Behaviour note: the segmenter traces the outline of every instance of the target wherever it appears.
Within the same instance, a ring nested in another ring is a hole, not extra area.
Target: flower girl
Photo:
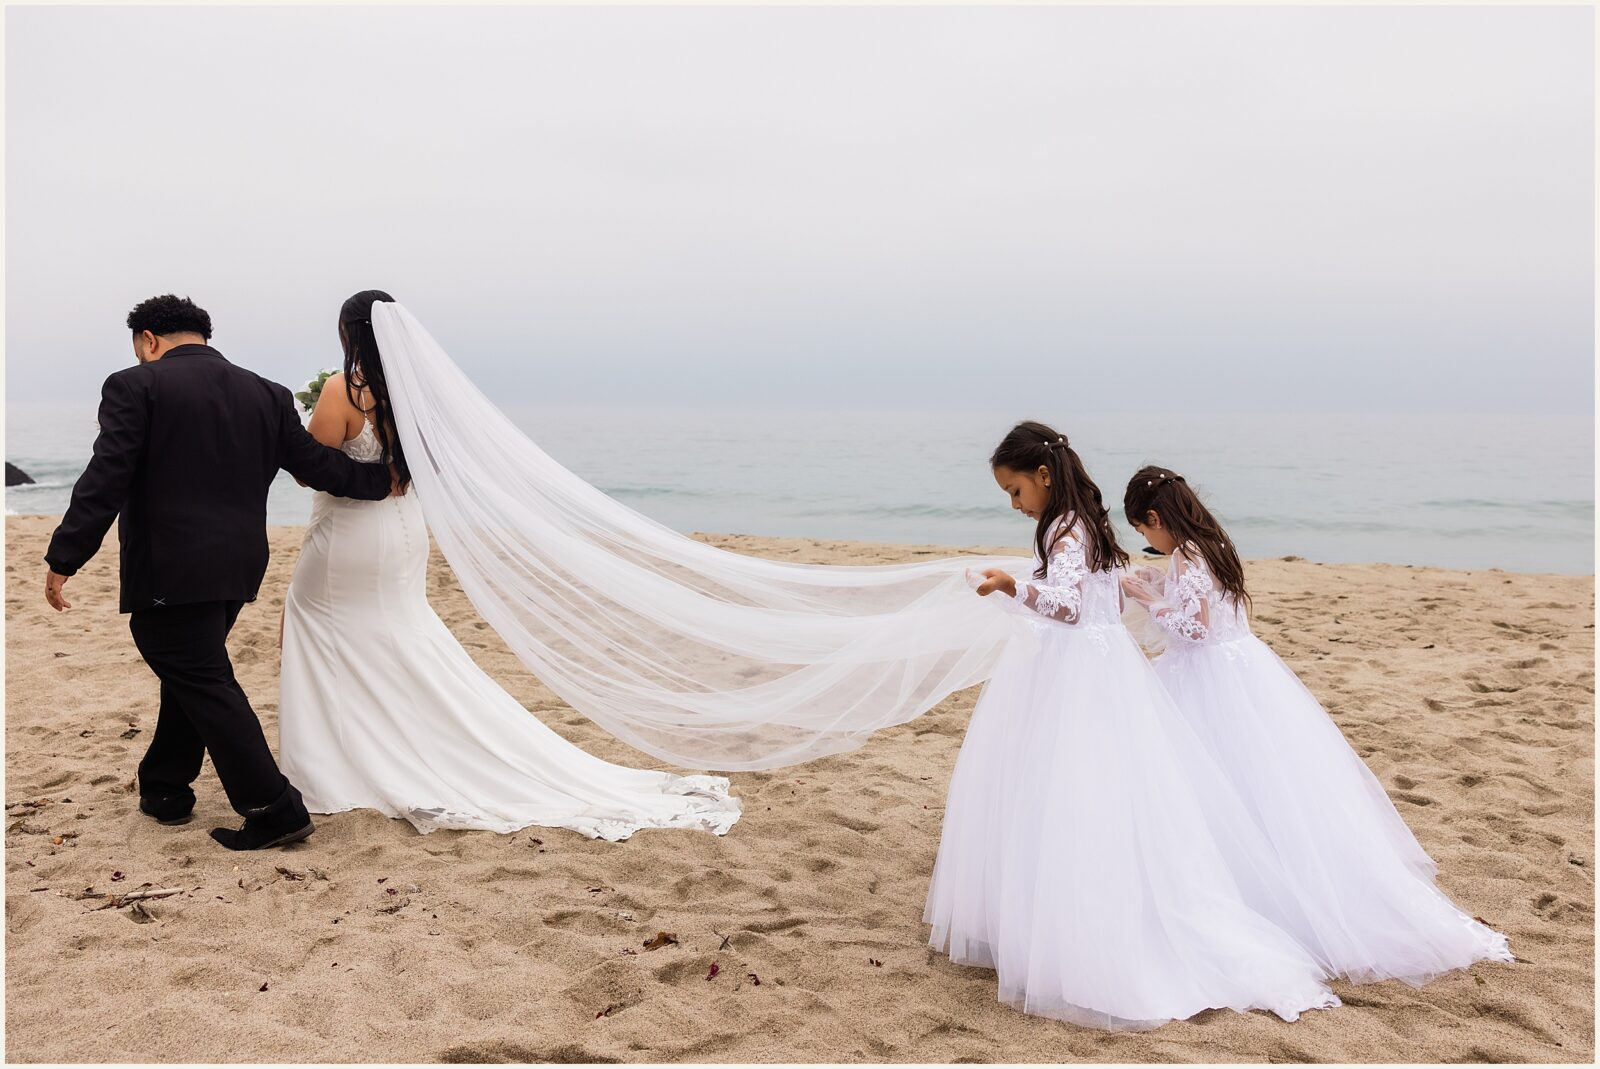
[[[1317,962],[1284,931],[1245,903],[1239,866],[1226,859],[1203,812],[1234,812],[1241,828],[1250,822],[1170,701],[1121,619],[1118,578],[1126,556],[1117,546],[1100,493],[1063,435],[1029,421],[1012,429],[990,458],[994,476],[1014,507],[1036,521],[1034,577],[1022,583],[998,568],[985,573],[977,593],[999,596],[1020,615],[1019,640],[1011,643],[981,695],[954,770],[924,920],[932,925],[931,944],[959,963],[996,969],[1000,999],[1026,1012],[1106,1029],[1149,1028],[1212,1008],[1267,1009],[1292,1022],[1302,1010],[1337,1005]],[[1249,830],[1230,846],[1228,857],[1252,857],[1265,873],[1274,865],[1265,841]]]
[[[1506,938],[1465,914],[1433,885],[1435,868],[1382,789],[1315,698],[1281,660],[1250,631],[1241,560],[1219,524],[1183,478],[1166,468],[1146,467],[1131,479],[1124,498],[1125,517],[1156,551],[1172,556],[1167,574],[1146,568],[1122,581],[1128,597],[1146,606],[1166,646],[1155,667],[1175,702],[1236,789],[1276,852],[1303,908],[1285,923],[1330,972],[1361,982],[1397,977],[1414,985],[1481,960],[1513,961]]]

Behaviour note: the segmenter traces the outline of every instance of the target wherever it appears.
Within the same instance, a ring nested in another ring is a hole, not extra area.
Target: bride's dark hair
[[[366,290],[351,296],[342,306],[338,317],[340,337],[344,352],[344,372],[347,395],[353,406],[364,411],[359,399],[359,390],[364,386],[372,395],[374,428],[384,452],[384,461],[395,465],[402,489],[410,484],[410,473],[394,420],[384,371],[372,324],[372,305],[377,302],[393,303],[394,298],[382,290]]]
[[[1147,466],[1135,473],[1125,490],[1124,513],[1130,524],[1145,525],[1149,512],[1154,512],[1182,550],[1191,557],[1198,552],[1218,584],[1248,610],[1252,604],[1245,588],[1243,565],[1234,546],[1219,523],[1182,476],[1167,468]]]
[[[1085,549],[1086,561],[1091,571],[1109,570],[1116,565],[1126,565],[1129,557],[1117,544],[1101,492],[1064,436],[1044,424],[1034,421],[1025,421],[1018,424],[1004,437],[990,457],[991,468],[1005,467],[1019,473],[1032,473],[1042,466],[1050,472],[1049,502],[1039,517],[1035,535],[1035,547],[1041,563],[1034,576],[1044,579],[1054,543],[1046,544],[1050,529],[1057,519],[1072,514],[1086,531]]]

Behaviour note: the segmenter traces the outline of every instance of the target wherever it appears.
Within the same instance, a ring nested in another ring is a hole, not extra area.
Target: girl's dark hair
[[[1018,424],[1003,438],[990,457],[991,468],[1004,467],[1020,473],[1031,473],[1044,466],[1050,473],[1049,500],[1038,521],[1035,536],[1035,547],[1041,563],[1035,573],[1035,578],[1044,578],[1055,541],[1047,545],[1050,529],[1057,519],[1071,514],[1086,528],[1085,551],[1087,564],[1092,572],[1128,564],[1128,555],[1118,546],[1101,493],[1065,437],[1046,425],[1032,420]],[[1056,537],[1065,537],[1064,528]]]
[[[1124,503],[1125,516],[1131,524],[1146,525],[1149,512],[1155,512],[1164,527],[1175,539],[1179,549],[1191,554],[1198,551],[1217,583],[1248,609],[1252,601],[1245,589],[1243,565],[1234,546],[1217,520],[1204,505],[1182,476],[1162,467],[1146,466],[1134,474],[1125,492]]]
[[[409,470],[394,420],[384,371],[372,324],[372,305],[377,302],[393,302],[394,298],[382,290],[366,290],[351,296],[341,308],[338,319],[344,354],[343,368],[347,395],[353,406],[363,410],[359,398],[359,390],[363,387],[370,391],[373,403],[373,420],[378,439],[384,450],[384,461],[395,465],[402,488],[410,484]]]
[[[197,333],[209,342],[212,331],[210,315],[188,298],[167,294],[143,300],[131,310],[127,318],[127,325],[135,336],[146,330],[157,336],[163,336],[182,333]]]

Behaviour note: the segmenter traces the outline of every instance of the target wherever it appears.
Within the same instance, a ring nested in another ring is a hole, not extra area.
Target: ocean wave
[[[791,515],[805,517],[846,515],[873,518],[900,518],[946,520],[993,520],[1004,515],[1003,510],[995,506],[968,506],[927,503],[913,503],[897,505],[878,505],[856,508],[816,508],[792,512]]]
[[[663,486],[603,486],[596,486],[600,491],[610,497],[625,498],[660,498],[693,499],[734,498],[742,495],[733,491],[709,490]]]
[[[1431,539],[1505,538],[1512,541],[1566,539],[1592,540],[1592,524],[1551,526],[1530,516],[1527,523],[1508,522],[1496,524],[1432,523],[1408,523],[1389,520],[1362,520],[1327,518],[1290,520],[1268,517],[1235,517],[1227,520],[1225,526],[1236,535],[1236,541],[1247,539],[1251,534],[1305,531],[1327,534],[1402,537],[1409,536]]]
[[[74,486],[76,480],[54,479],[47,478],[30,483],[19,484],[5,487],[7,493],[33,492],[47,490],[69,489]]]
[[[1557,499],[1526,501],[1461,498],[1428,500],[1417,503],[1422,508],[1454,510],[1478,510],[1498,512],[1517,511],[1523,512],[1538,511],[1581,518],[1591,516],[1596,508],[1593,500]]]

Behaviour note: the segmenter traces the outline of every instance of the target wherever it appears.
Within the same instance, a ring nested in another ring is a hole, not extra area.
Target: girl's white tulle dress
[[[1379,784],[1311,693],[1271,649],[1253,635],[1242,607],[1216,583],[1200,552],[1192,544],[1175,552],[1166,577],[1142,573],[1161,593],[1147,605],[1166,647],[1155,663],[1158,675],[1184,716],[1240,795],[1255,823],[1268,838],[1302,908],[1279,918],[1330,972],[1360,982],[1397,978],[1415,985],[1481,960],[1513,961],[1506,938],[1465,914],[1434,886],[1435,868]]]
[[[1119,569],[1089,572],[1078,529],[1070,526],[1052,550],[1045,580],[1019,584],[1014,603],[1034,641],[1013,641],[981,694],[954,771],[924,919],[932,926],[931,943],[955,962],[995,969],[1000,1000],[1024,1011],[1103,1029],[1146,1029],[1211,1008],[1264,1009],[1292,1022],[1304,1010],[1338,1005],[1315,958],[1246,900],[1277,895],[1281,879],[1265,844],[1167,695],[1120,617]]]
[[[724,834],[741,816],[726,777],[686,776],[610,764],[574,746],[537,719],[476,665],[428,603],[425,585],[430,540],[417,495],[409,494],[371,503],[318,494],[286,599],[280,694],[280,751],[284,770],[314,814],[368,808],[410,821],[422,833],[445,827],[509,832],[531,825],[568,828],[590,837],[618,841],[645,827],[695,828]],[[342,450],[359,461],[380,460],[382,452],[369,422]]]

